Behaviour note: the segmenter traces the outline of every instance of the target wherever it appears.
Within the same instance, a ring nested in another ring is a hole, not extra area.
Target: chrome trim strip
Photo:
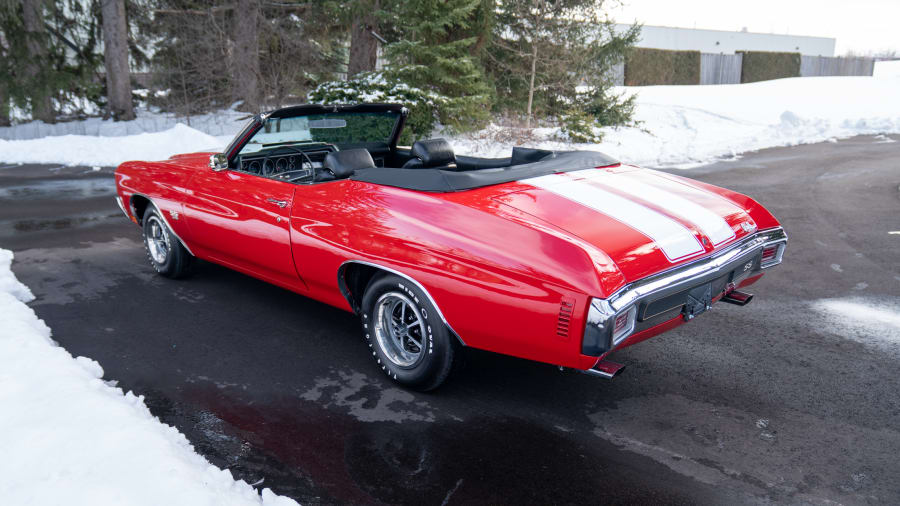
[[[579,371],[591,376],[599,377],[604,379],[611,380],[616,376],[607,372],[591,368],[592,369],[580,370]]]
[[[458,333],[454,330],[441,311],[438,305],[434,299],[424,286],[408,275],[394,269],[370,262],[362,260],[347,260],[340,265],[338,271],[338,280],[343,292],[346,285],[343,280],[343,275],[345,266],[350,263],[355,263],[372,267],[386,271],[401,277],[407,280],[413,284],[423,292],[437,311],[438,315],[450,331],[458,340],[463,346],[467,346]],[[353,302],[349,298],[347,293],[343,294],[353,309]]]
[[[637,300],[651,295],[655,292],[681,285],[687,285],[696,280],[715,272],[737,258],[756,249],[762,249],[765,245],[782,242],[786,243],[788,238],[782,227],[778,227],[758,232],[711,256],[634,282],[623,287],[606,299],[617,312]]]
[[[191,256],[195,256],[187,245],[174,230],[168,221],[166,217],[164,212],[156,205],[152,198],[144,194],[138,193],[133,193],[132,197],[136,195],[147,199],[150,203],[155,208],[159,211],[159,214],[166,225],[172,233],[178,240],[181,244],[188,252]],[[130,204],[133,211],[134,207]],[[135,212],[135,217],[137,216]]]
[[[131,218],[125,208],[123,204],[122,199],[118,194],[115,198],[117,204],[120,209],[129,220],[130,222]]]

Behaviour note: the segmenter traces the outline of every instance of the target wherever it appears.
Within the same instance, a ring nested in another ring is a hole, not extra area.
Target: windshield
[[[251,153],[276,145],[303,143],[329,143],[343,146],[354,145],[388,144],[400,115],[398,111],[385,111],[383,112],[339,112],[303,115],[290,117],[271,118],[267,119],[265,125],[247,142],[241,151],[242,154]]]

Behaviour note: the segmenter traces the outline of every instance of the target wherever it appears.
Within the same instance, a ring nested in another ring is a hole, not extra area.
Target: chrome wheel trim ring
[[[385,357],[396,366],[403,368],[410,368],[416,365],[425,355],[426,339],[426,324],[418,307],[406,296],[399,292],[389,292],[379,297],[375,304],[373,323],[376,342]]]
[[[166,262],[168,255],[170,245],[169,234],[161,220],[156,216],[151,216],[148,219],[149,232],[145,234],[145,243],[151,258],[157,264],[162,265]]]

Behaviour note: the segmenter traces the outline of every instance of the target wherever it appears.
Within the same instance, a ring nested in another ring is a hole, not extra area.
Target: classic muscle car
[[[610,378],[624,367],[606,359],[609,354],[690,321],[718,302],[746,305],[753,296],[741,290],[781,261],[788,238],[773,215],[749,197],[683,177],[623,164],[599,152],[513,148],[509,158],[456,157],[445,139],[418,140],[410,148],[397,145],[408,112],[399,105],[367,104],[348,106],[302,105],[255,116],[223,151],[177,155],[163,161],[122,163],[116,171],[117,200],[126,216],[141,227],[151,267],[170,279],[185,276],[195,258],[214,262],[359,315],[369,354],[390,378],[413,389],[434,389],[446,379],[465,346],[521,357]]]

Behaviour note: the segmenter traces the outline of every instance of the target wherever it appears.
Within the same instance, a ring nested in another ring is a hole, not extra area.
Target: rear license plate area
[[[712,304],[712,299],[724,292],[728,283],[732,277],[731,272],[720,277],[643,304],[639,316],[639,321],[645,321],[664,314],[671,318],[671,312],[678,310],[684,315],[694,315],[685,319],[690,319],[706,311],[708,306]]]
[[[711,283],[708,283],[694,288],[688,291],[682,312],[682,316],[686,321],[690,320],[706,311],[711,307],[712,301],[712,290]]]

